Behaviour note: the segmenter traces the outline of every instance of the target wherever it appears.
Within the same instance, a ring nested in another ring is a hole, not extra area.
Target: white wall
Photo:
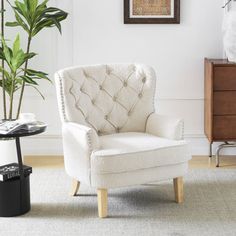
[[[191,143],[193,154],[208,154],[208,144],[205,138],[203,128],[204,82],[204,68],[203,63],[204,57],[213,57],[218,58],[222,57],[222,36],[221,29],[223,12],[221,0],[181,0],[181,25],[123,25],[123,0],[59,0],[54,2],[70,12],[70,16],[63,28],[63,37],[59,36],[56,31],[48,31],[35,41],[35,49],[41,51],[39,59],[35,62],[36,66],[50,72],[53,79],[53,73],[56,69],[71,65],[100,63],[135,62],[148,64],[154,67],[158,76],[156,106],[159,113],[184,117],[186,126],[185,136]],[[44,83],[42,89],[46,95],[47,101],[43,101],[31,91],[27,93],[23,111],[35,112],[39,119],[49,123],[48,133],[25,141],[24,149],[27,154],[61,154],[62,150],[60,136],[60,123],[57,108],[54,87]]]

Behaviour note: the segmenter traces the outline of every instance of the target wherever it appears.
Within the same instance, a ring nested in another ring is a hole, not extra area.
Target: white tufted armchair
[[[156,78],[153,69],[144,65],[132,64],[119,64],[117,65],[99,65],[69,68],[57,72],[55,76],[59,108],[63,127],[63,138],[65,167],[67,174],[74,179],[72,193],[75,196],[79,189],[80,182],[97,188],[99,217],[107,217],[107,189],[112,188],[144,184],[169,179],[174,179],[175,200],[180,204],[183,200],[183,175],[188,171],[188,161],[191,157],[186,143],[183,139],[183,120],[162,116],[155,113],[154,104],[154,99],[156,84]]]

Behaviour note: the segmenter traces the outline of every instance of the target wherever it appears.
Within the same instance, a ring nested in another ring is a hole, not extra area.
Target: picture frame
[[[180,22],[180,0],[124,0],[124,23],[127,24],[179,24]]]

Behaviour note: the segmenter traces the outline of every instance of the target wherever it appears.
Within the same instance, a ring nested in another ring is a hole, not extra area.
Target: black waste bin
[[[30,204],[30,175],[28,175],[21,179],[19,178],[10,179],[10,180],[3,182],[0,181],[0,217],[11,217],[21,215],[27,213],[30,209],[31,205]]]

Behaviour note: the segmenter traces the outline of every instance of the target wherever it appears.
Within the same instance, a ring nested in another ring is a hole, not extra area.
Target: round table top
[[[20,130],[13,132],[9,134],[0,134],[0,139],[9,138],[18,138],[23,137],[36,135],[41,133],[45,132],[45,131],[47,127],[46,124],[45,126],[39,127],[35,128],[37,129],[29,130]]]

